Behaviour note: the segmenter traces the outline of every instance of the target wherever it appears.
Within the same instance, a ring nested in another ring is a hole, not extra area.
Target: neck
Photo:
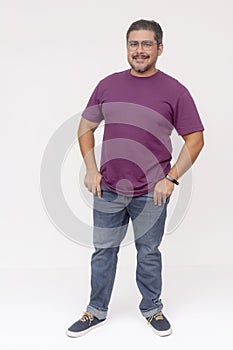
[[[153,67],[153,68],[147,71],[143,72],[139,72],[135,71],[132,67],[130,71],[132,75],[139,77],[148,77],[153,75],[157,73],[158,71],[159,70],[155,68],[157,67]]]

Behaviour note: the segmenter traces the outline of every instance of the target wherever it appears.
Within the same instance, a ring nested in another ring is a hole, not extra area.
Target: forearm
[[[193,164],[197,158],[200,152],[203,147],[204,143],[202,135],[198,139],[192,138],[188,138],[185,140],[185,144],[183,146],[176,162],[173,166],[169,172],[169,175],[176,179],[179,179]]]
[[[82,155],[83,156],[87,171],[88,170],[98,170],[97,167],[94,151],[95,142],[93,130],[84,131],[80,127],[78,133],[78,138],[80,150]]]
[[[81,117],[81,119],[78,130],[78,140],[82,156],[83,156],[86,167],[86,174],[84,180],[84,184],[88,189],[91,193],[92,192],[95,196],[96,192],[99,197],[101,196],[101,189],[100,184],[102,176],[98,170],[95,157],[94,150],[95,143],[94,132],[100,123],[91,122]]]

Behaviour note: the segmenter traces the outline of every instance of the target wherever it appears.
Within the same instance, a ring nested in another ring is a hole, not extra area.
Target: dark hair
[[[153,20],[149,20],[141,19],[140,20],[133,22],[130,26],[126,34],[127,42],[128,40],[128,38],[131,31],[144,30],[154,31],[154,36],[155,40],[159,43],[162,43],[163,33],[161,28],[159,24]]]

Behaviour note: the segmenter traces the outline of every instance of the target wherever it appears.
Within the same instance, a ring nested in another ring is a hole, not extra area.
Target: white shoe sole
[[[153,330],[156,334],[157,335],[162,337],[164,336],[168,336],[172,333],[172,329],[171,326],[168,330],[162,331],[156,330],[150,323],[149,325]]]
[[[66,335],[73,338],[77,338],[82,336],[86,334],[96,328],[106,323],[106,320],[99,323],[98,324],[87,329],[79,332],[75,332],[67,330],[66,333]]]

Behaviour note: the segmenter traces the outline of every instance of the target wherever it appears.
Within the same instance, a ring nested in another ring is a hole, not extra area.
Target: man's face
[[[127,45],[128,61],[132,68],[132,74],[139,76],[148,76],[155,73],[156,71],[155,65],[158,57],[161,55],[163,48],[163,44],[157,45],[156,41],[154,37],[154,32],[146,30],[138,30],[136,31],[132,31],[130,32]],[[146,43],[143,48],[142,42]],[[133,51],[133,46],[135,46],[135,51]],[[137,48],[137,42],[140,43]],[[151,48],[150,46],[151,43]]]

